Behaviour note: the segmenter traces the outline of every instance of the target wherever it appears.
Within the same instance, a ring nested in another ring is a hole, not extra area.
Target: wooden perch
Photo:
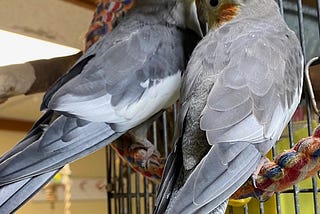
[[[5,102],[8,98],[13,96],[25,94],[26,95],[46,91],[49,87],[51,85],[71,67],[82,54],[82,52],[73,55],[42,60],[38,60],[32,61],[26,63],[4,66],[0,67],[0,103]]]

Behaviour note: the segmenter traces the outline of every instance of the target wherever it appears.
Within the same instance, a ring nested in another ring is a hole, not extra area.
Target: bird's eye
[[[209,0],[209,4],[213,7],[215,7],[219,4],[219,0]]]

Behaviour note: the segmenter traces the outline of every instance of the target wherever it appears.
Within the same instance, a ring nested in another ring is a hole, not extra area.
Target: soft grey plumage
[[[146,121],[178,99],[181,75],[185,67],[188,55],[197,41],[197,36],[192,32],[186,30],[187,26],[197,26],[196,20],[192,22],[191,2],[166,0],[141,0],[135,2],[135,5],[113,30],[92,46],[78,61],[69,72],[57,81],[47,92],[42,103],[42,109],[46,109],[46,113],[34,126],[25,138],[15,147],[6,154],[0,158],[0,213],[11,213],[19,207],[44,185],[61,167],[70,162],[85,156],[109,144],[126,131],[133,128]]]
[[[263,155],[268,152],[280,136],[295,110],[299,102],[302,90],[303,68],[303,58],[299,42],[294,33],[287,26],[279,13],[276,3],[271,0],[221,0],[217,6],[210,6],[210,2],[214,3],[218,1],[210,1],[200,0],[198,9],[208,22],[211,29],[195,49],[188,64],[183,80],[180,101],[179,124],[177,132],[175,149],[168,159],[156,203],[155,213],[225,213],[225,208],[217,207],[228,199],[253,173]],[[223,13],[223,7],[228,9],[228,15],[235,13],[233,18],[223,23],[211,19],[222,19],[216,14],[212,14],[210,10]]]

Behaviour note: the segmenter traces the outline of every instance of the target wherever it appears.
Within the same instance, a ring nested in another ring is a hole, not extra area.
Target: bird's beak
[[[190,23],[192,24],[191,28],[195,30],[198,35],[202,37],[205,35],[203,30],[202,29],[201,23],[199,18],[198,15],[197,3],[195,3],[199,0],[193,0],[190,5],[189,12],[190,10],[190,14],[189,17],[191,18]]]
[[[195,0],[194,2],[196,10],[196,14],[197,18],[202,34],[202,35],[206,35],[208,31],[208,23],[205,17],[204,10],[203,12],[202,8],[200,4],[200,0]]]

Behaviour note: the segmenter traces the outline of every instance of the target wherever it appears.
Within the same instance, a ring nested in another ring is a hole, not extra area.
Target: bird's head
[[[210,29],[215,28],[217,28],[226,22],[230,21],[235,18],[238,14],[241,6],[242,5],[249,0],[195,0],[197,9],[197,12],[202,31],[205,32]]]

